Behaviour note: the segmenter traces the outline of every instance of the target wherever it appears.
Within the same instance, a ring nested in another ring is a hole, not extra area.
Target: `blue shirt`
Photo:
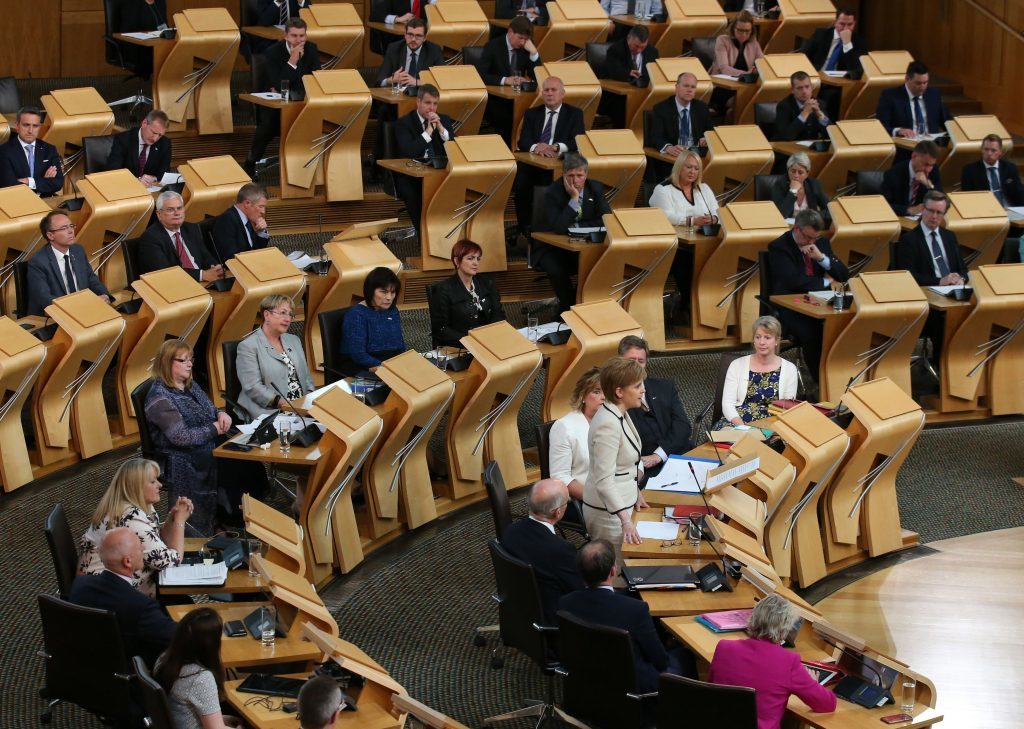
[[[377,310],[360,304],[351,307],[344,319],[342,349],[358,366],[366,368],[375,367],[381,364],[381,360],[374,356],[375,353],[402,351],[406,349],[401,328],[399,309]]]

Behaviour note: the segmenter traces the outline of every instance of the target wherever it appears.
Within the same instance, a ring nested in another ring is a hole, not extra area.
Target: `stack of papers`
[[[252,92],[252,96],[266,100],[282,100],[282,94],[278,92]]]
[[[679,527],[678,523],[670,522],[640,521],[636,525],[639,536],[644,539],[652,539],[664,541],[673,541],[678,537]]]
[[[209,565],[203,564],[168,567],[159,572],[159,585],[164,586],[179,586],[206,585],[219,586],[225,583],[228,570],[227,566],[223,561]]]
[[[965,288],[965,284],[957,284],[959,285],[937,286],[930,286],[927,288],[931,291],[943,296],[947,296],[951,292],[956,289],[961,289]]]
[[[139,40],[146,40],[159,38],[162,32],[161,30],[153,30],[155,31],[141,32],[130,32],[122,33],[123,37]]]
[[[313,391],[306,395],[302,403],[302,407],[305,411],[311,408],[316,399],[330,390],[337,387],[351,394],[351,388],[345,380],[340,380]]]
[[[700,493],[709,471],[721,465],[717,460],[670,455],[668,460],[657,475],[647,481],[646,488],[655,491],[664,491],[684,493]]]
[[[154,185],[147,188],[148,191],[153,192],[161,190],[164,186],[181,183],[184,180],[180,174],[168,172],[164,174],[162,178]]]
[[[740,631],[746,629],[752,612],[751,608],[700,614],[695,619],[716,633]]]
[[[1007,207],[1008,218],[1013,221],[1024,219],[1024,207]]]

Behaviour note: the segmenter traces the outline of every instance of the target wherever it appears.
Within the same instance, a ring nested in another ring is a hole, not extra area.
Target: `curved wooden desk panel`
[[[430,35],[430,40],[459,54],[465,46],[483,46],[488,40],[489,24],[483,10],[475,0],[447,0],[439,4],[428,4],[425,9]]]
[[[259,539],[268,545],[265,559],[297,574],[308,578],[304,556],[303,532],[294,519],[261,502],[248,494],[242,494],[242,512],[246,530],[251,537]]]
[[[91,87],[56,89],[40,98],[46,113],[44,125],[40,138],[56,147],[63,161],[64,189],[68,194],[74,191],[74,183],[83,175],[84,165],[78,165],[84,158],[84,137],[108,135],[114,131],[114,113],[95,89]]]
[[[14,264],[28,261],[43,241],[39,228],[40,221],[52,208],[25,185],[17,185],[0,189],[0,309],[4,314],[13,317],[16,309],[16,299],[14,283]]]
[[[899,220],[886,200],[880,195],[839,197],[829,202],[828,208],[833,220],[834,234],[830,241],[834,254],[847,264],[851,277],[866,271],[886,271],[889,266],[889,242],[898,238],[902,231]]]
[[[488,97],[488,90],[477,69],[471,65],[434,66],[422,72],[420,78],[420,84],[429,83],[437,87],[441,95],[438,106],[438,112],[451,116],[453,128],[457,136],[479,135]]]
[[[950,205],[946,217],[946,228],[955,234],[962,250],[965,264],[968,268],[996,264],[1001,257],[1004,241],[1009,230],[1009,222],[1006,210],[1001,206],[993,193],[987,190],[974,192],[954,192],[949,194]]]
[[[898,51],[874,51],[861,56],[860,61],[863,71],[863,75],[858,87],[850,90],[852,98],[845,104],[841,119],[865,119],[873,116],[877,108],[879,97],[885,89],[897,87],[904,84],[906,68],[914,60],[910,52]]]
[[[583,60],[577,61],[553,61],[536,66],[534,70],[538,88],[542,88],[545,80],[552,76],[560,78],[565,88],[564,103],[580,108],[584,116],[584,128],[589,130],[594,122],[602,92],[601,85],[592,68]],[[542,101],[539,96],[533,106],[541,105]]]
[[[730,459],[744,459],[757,456],[760,460],[759,469],[736,485],[736,489],[765,504],[764,521],[772,518],[779,504],[794,482],[796,475],[796,468],[790,461],[757,439],[745,437],[734,443],[729,452]]]
[[[753,189],[751,183],[755,175],[768,173],[774,161],[774,154],[771,144],[757,125],[732,125],[719,127],[706,132],[708,151],[704,164],[703,180],[718,195],[727,191],[733,192],[733,200],[753,200]]]
[[[234,158],[229,155],[193,159],[179,166],[178,171],[184,181],[184,189],[182,195],[185,205],[186,221],[198,223],[211,216],[216,217],[234,204],[239,188],[251,180]],[[220,258],[219,252],[214,253]]]
[[[8,317],[0,317],[0,394],[0,441],[0,478],[4,491],[10,492],[33,480],[33,471],[21,418],[22,407],[33,389],[48,352],[43,343]]]
[[[365,34],[363,23],[355,6],[350,3],[329,3],[299,8],[299,17],[307,22],[307,35],[316,45],[321,54],[322,68],[328,70],[347,68],[359,68],[362,64],[362,47]]]
[[[685,42],[694,38],[715,36],[726,27],[728,20],[717,0],[664,0],[664,9],[667,15],[667,26],[656,44],[661,58],[672,59],[682,55]]]
[[[851,121],[841,121],[831,125],[827,129],[832,145],[833,154],[820,173],[818,178],[825,194],[830,197],[841,194],[854,183],[855,173],[859,171],[883,171],[889,168],[895,155],[895,145],[890,135],[876,119],[860,119]]]
[[[605,187],[605,196],[611,208],[615,210],[634,207],[647,162],[642,145],[629,130],[592,130],[576,137],[579,152],[589,162],[588,177],[602,183]]]
[[[947,180],[950,188],[961,181],[963,167],[979,159],[984,138],[987,134],[995,134],[1001,138],[1005,156],[1012,152],[1013,144],[1012,137],[997,117],[993,115],[963,115],[947,120],[945,126],[950,138],[951,147],[947,156],[941,163],[940,170],[943,180]]]
[[[608,16],[597,0],[556,0],[547,4],[549,23],[545,36],[536,43],[542,62],[573,61],[585,61],[585,51],[587,43],[596,43],[605,41],[609,28]]]

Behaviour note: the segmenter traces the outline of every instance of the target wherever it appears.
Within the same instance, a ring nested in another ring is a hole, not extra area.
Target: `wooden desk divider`
[[[427,728],[434,729],[469,729],[468,727],[412,698],[406,694],[394,694],[392,698],[392,705],[396,711],[411,715]]]
[[[707,157],[704,162],[703,181],[716,191],[732,191],[734,200],[753,200],[753,176],[760,174],[767,174],[775,160],[771,144],[757,125],[729,125],[706,131],[705,137],[708,147]]]
[[[850,383],[888,377],[907,394],[911,394],[910,359],[924,326],[928,311],[927,299],[909,272],[905,271],[866,272],[849,280],[849,286],[854,298],[853,318],[823,355],[819,378],[820,396],[823,401],[838,401]]]
[[[662,59],[673,59],[692,49],[690,42],[693,38],[715,36],[724,31],[728,21],[726,16],[717,0],[664,0],[664,10],[667,15],[667,26],[655,44]]]
[[[861,56],[860,61],[864,73],[858,89],[854,91],[851,100],[844,105],[845,109],[841,117],[844,120],[866,119],[874,115],[882,91],[889,88],[894,88],[904,84],[906,69],[914,59],[908,51],[895,50],[891,51],[873,51]],[[891,134],[892,130],[885,130]]]
[[[155,375],[154,361],[160,346],[168,339],[182,339],[194,346],[213,308],[212,296],[179,266],[143,274],[132,286],[144,303],[137,313],[125,316],[126,327],[121,340],[115,383],[118,405],[118,422],[120,435],[130,435],[138,432],[137,414],[131,401],[130,394],[139,384]]]
[[[826,195],[830,197],[847,194],[853,191],[855,173],[859,171],[882,170],[888,169],[895,155],[895,145],[890,134],[877,119],[859,119],[838,122],[829,126],[827,130],[831,141],[833,154],[820,173],[818,178]]]
[[[609,28],[608,16],[597,0],[554,0],[547,4],[549,23],[547,32],[537,44],[537,49],[543,62],[564,61],[586,61],[585,54],[587,43],[605,42]]]
[[[1024,384],[1020,375],[1024,370],[1024,339],[1018,336],[1024,327],[1024,264],[982,265],[971,272],[970,283],[974,290],[975,306],[954,335],[945,342],[942,355],[941,412],[971,410],[979,407],[979,399],[983,395],[992,415],[1024,414]]]
[[[190,222],[199,223],[207,217],[219,215],[235,203],[239,188],[251,180],[235,159],[229,155],[193,159],[179,166],[178,171],[183,178],[184,188],[182,195],[185,204],[186,220]]]
[[[663,295],[665,283],[677,248],[677,234],[663,211],[657,208],[622,208],[605,215],[603,219],[607,234],[603,252],[579,287],[578,297],[583,304],[609,300],[618,303],[643,329],[652,348],[658,350],[665,348]]]
[[[946,129],[949,134],[951,148],[947,156],[940,166],[941,177],[948,182],[949,189],[959,189],[963,167],[981,158],[981,148],[984,137],[991,133],[1001,137],[1004,154],[1008,156],[1013,147],[1012,137],[997,117],[993,115],[965,115],[955,117],[946,121]]]
[[[188,9],[173,15],[177,35],[174,42],[154,46],[153,104],[166,112],[170,120],[169,131],[184,131],[189,121],[194,118],[199,135],[233,133],[230,79],[238,52],[240,37],[239,29],[227,9],[220,7]]]
[[[114,132],[114,112],[93,87],[74,88],[56,89],[41,96],[40,100],[46,113],[44,125],[40,138],[56,147],[63,161],[64,190],[69,193],[73,191],[75,182],[81,177],[85,165],[78,166],[84,157],[84,137],[106,135]]]
[[[437,87],[440,93],[438,111],[449,115],[452,119],[452,125],[457,136],[479,135],[488,96],[487,88],[474,65],[440,65],[421,71],[420,84],[430,83]]]
[[[305,198],[314,197],[318,183],[323,184],[327,201],[363,200],[361,161],[359,149],[371,106],[370,90],[356,69],[318,70],[304,77],[305,99],[302,104],[288,104],[281,107],[281,198]]]
[[[809,75],[816,96],[821,83],[817,71],[805,54],[797,52],[781,52],[763,56],[754,62],[759,73],[755,91],[744,108],[736,108],[736,119],[738,124],[755,124],[755,104],[780,101],[791,93],[790,75],[801,70]]]
[[[242,496],[242,512],[245,525],[245,530],[249,537],[261,540],[268,547],[264,559],[306,579],[312,578],[307,572],[304,551],[303,529],[293,519],[256,499],[246,492]]]
[[[9,123],[5,117],[0,117],[0,144],[6,143],[10,137],[10,127]]]
[[[504,271],[508,267],[504,241],[504,213],[515,177],[516,163],[511,151],[499,135],[460,136],[444,144],[449,163],[444,174],[431,175],[423,179],[423,217],[420,232],[422,270],[451,270],[450,252],[455,243],[463,237],[479,242],[484,252],[481,271]]]
[[[524,337],[505,320],[471,330],[460,342],[473,356],[467,375],[459,385],[452,405],[445,436],[453,501],[482,490],[481,476],[485,462],[495,459],[501,469],[507,488],[513,489],[525,484],[527,479],[523,458],[523,451],[517,422],[519,409],[542,366],[542,358],[535,344]]]
[[[300,517],[306,539],[308,569],[317,585],[330,578],[335,562],[345,574],[363,560],[363,541],[352,502],[355,477],[361,470],[382,431],[383,421],[372,409],[339,388],[333,388],[315,401],[309,412],[327,428],[319,444],[321,454],[313,476],[308,482],[304,507]]]
[[[263,582],[268,586],[275,606],[278,612],[278,621],[288,628],[289,635],[294,630],[300,630],[302,625],[313,625],[323,632],[335,637],[339,635],[338,625],[311,583],[303,577],[257,555],[252,558]]]
[[[369,272],[378,267],[387,267],[399,276],[402,266],[401,262],[379,238],[380,234],[398,220],[393,218],[372,222],[350,224],[323,246],[332,264],[324,276],[312,276],[307,279],[305,310],[304,342],[312,375],[317,384],[323,384],[323,367],[324,357],[319,318],[320,313],[351,306],[362,299],[364,281]]]
[[[354,4],[348,3],[328,3],[300,8],[299,17],[307,22],[307,37],[315,43],[321,55],[322,69],[329,70],[360,67],[362,63],[362,48],[365,32],[364,25]]]
[[[711,506],[729,516],[734,525],[763,545],[765,524],[795,479],[795,469],[791,463],[762,442],[750,437],[744,437],[734,444],[725,463],[726,467],[734,466],[740,461],[757,457],[760,461],[757,469],[749,475],[737,480],[736,484],[712,493],[707,497]]]
[[[705,520],[706,527],[715,538],[718,544],[719,551],[727,557],[768,577],[774,584],[781,581],[766,552],[763,541],[753,537],[743,529],[738,528],[735,524],[719,519],[712,515],[708,515]]]
[[[972,269],[978,266],[996,264],[1001,256],[1005,239],[1009,230],[1009,220],[1006,211],[990,190],[969,192],[949,192],[949,205],[946,216],[946,228],[956,235],[967,268]]]
[[[403,517],[409,528],[414,529],[436,518],[437,510],[427,465],[427,445],[457,389],[450,377],[413,349],[384,361],[375,372],[392,390],[384,404],[384,435],[366,473],[365,490],[371,510],[371,535],[375,538],[398,528]]]
[[[849,447],[849,438],[841,429],[809,403],[802,403],[780,414],[774,428],[787,444],[783,454],[797,469],[796,481],[776,507],[773,517],[768,522],[766,532],[766,546],[773,565],[781,578],[795,577],[801,587],[805,587],[825,577],[827,573],[818,514],[818,502]]]
[[[896,486],[897,474],[925,424],[925,416],[920,406],[905,392],[887,377],[854,385],[843,396],[842,403],[854,417],[845,429],[851,443],[847,456],[825,493],[822,512],[826,528],[822,535],[830,571],[836,571],[852,563],[898,550],[909,546],[901,531]]]
[[[13,318],[16,306],[16,295],[14,283],[14,264],[22,262],[27,262],[43,242],[43,237],[39,230],[39,222],[52,208],[29,188],[25,185],[17,185],[0,189],[0,311]]]
[[[534,70],[539,90],[547,78],[554,76],[560,78],[565,88],[564,103],[580,108],[584,116],[584,127],[589,130],[594,122],[602,92],[600,82],[590,65],[583,60],[577,61],[553,61],[538,65]],[[533,106],[541,105],[544,101],[538,96]]]
[[[734,202],[718,210],[724,237],[700,268],[693,291],[693,315],[692,339],[698,340],[726,337],[729,324],[735,325],[735,335],[742,343],[751,341],[751,328],[759,313],[758,252],[789,229],[777,207],[769,201],[756,202]]]
[[[305,275],[276,246],[242,253],[226,261],[226,265],[235,278],[236,285],[232,290],[232,302],[221,311],[215,310],[207,353],[210,380],[211,396],[216,404],[222,405],[222,393],[226,388],[223,360],[222,342],[241,340],[255,328],[260,301],[267,295],[280,294],[288,296],[294,301],[303,293],[306,281]]]
[[[889,241],[899,238],[901,231],[899,219],[883,196],[879,195],[849,196],[836,198],[828,203],[835,230],[830,242],[836,256],[847,264],[851,277],[866,271],[886,271],[889,266]]]
[[[619,340],[628,335],[643,336],[644,329],[620,304],[610,298],[574,305],[561,316],[572,333],[564,347],[548,359],[542,410],[542,422],[555,420],[570,412],[570,397],[578,379],[588,368],[601,366],[609,359],[616,356]]]
[[[456,62],[461,62],[461,52],[464,47],[484,45],[488,39],[489,24],[486,15],[476,0],[444,0],[444,2],[426,5],[426,18],[430,33],[430,40],[445,48],[456,51]]]
[[[0,316],[0,442],[4,443],[0,451],[0,481],[5,492],[10,492],[32,481],[34,477],[21,416],[22,408],[35,384],[47,355],[47,349],[41,341],[15,323],[11,318]]]
[[[590,130],[576,138],[579,151],[589,163],[588,177],[603,183],[606,199],[613,210],[634,207],[647,163],[641,140],[637,140],[632,131],[627,129]]]
[[[697,90],[695,98],[705,101],[709,100],[713,87],[710,76],[697,57],[682,57],[660,58],[646,65],[651,82],[648,87],[649,93],[636,105],[635,109],[627,109],[626,126],[632,129],[639,142],[644,144],[644,132],[643,123],[644,113],[660,102],[675,95],[676,78],[682,73],[687,72],[693,73],[697,78]],[[630,96],[627,101],[627,108],[633,100]]]
[[[71,455],[72,442],[83,459],[111,450],[113,444],[102,393],[102,379],[113,358],[125,326],[124,319],[110,306],[92,291],[87,289],[55,299],[44,311],[59,326],[48,347],[48,354],[40,371],[33,404],[33,419],[36,435],[39,465],[46,466]]]
[[[77,228],[77,242],[83,246],[95,271],[109,291],[115,292],[125,288],[128,284],[122,247],[124,240],[139,236],[147,228],[154,206],[153,197],[133,174],[125,169],[88,174],[77,185],[85,200]]]
[[[798,45],[798,39],[810,37],[818,28],[830,25],[835,20],[835,9],[832,0],[778,0],[778,5],[781,12],[778,27],[764,45],[764,54],[789,53]]]

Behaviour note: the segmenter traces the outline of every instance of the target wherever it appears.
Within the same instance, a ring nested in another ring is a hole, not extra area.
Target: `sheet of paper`
[[[826,71],[824,72],[827,76],[837,78],[843,77],[847,76],[847,71],[841,71],[835,70],[837,71]]]
[[[573,227],[568,229],[568,235],[581,236],[588,235],[593,232],[599,232],[606,231],[606,228],[602,226],[597,226],[593,227]]]
[[[819,291],[815,291],[809,292],[809,296],[824,302],[831,302],[831,301],[835,294],[832,290],[821,290]]]
[[[665,541],[673,541],[677,538],[679,530],[679,525],[675,523],[665,522],[641,521],[637,523],[637,530],[641,538]]]
[[[180,174],[172,172],[166,172],[158,183],[162,186],[181,183],[183,179]]]
[[[1019,220],[1024,219],[1024,207],[1007,207],[1008,216],[1010,220]]]
[[[152,193],[154,192],[158,192],[162,190],[162,186],[159,184],[151,186],[147,186],[147,191]]]
[[[204,584],[219,585],[225,582],[228,570],[225,562],[220,562],[209,565],[185,565],[168,567],[160,571],[159,578],[159,585],[200,585]]]
[[[801,146],[807,147],[809,148],[814,145],[817,140],[797,140],[796,143]]]
[[[711,77],[713,78],[717,78],[735,81],[739,77],[726,74],[712,74]]]
[[[720,472],[713,476],[708,477],[705,488],[712,489],[719,485],[745,477],[753,473],[759,468],[760,462],[759,456],[747,461],[740,463],[733,467]]]
[[[301,251],[294,251],[288,254],[287,258],[294,263],[295,266],[301,269],[305,268],[316,263],[316,262],[313,258]]]
[[[928,289],[940,295],[946,296],[951,292],[956,289],[960,289],[965,288],[963,284],[958,285],[938,286],[929,286]]]
[[[647,481],[646,489],[684,493],[699,493],[709,471],[721,464],[716,460],[695,458],[671,455],[657,475]],[[690,463],[693,467],[693,474],[690,470]],[[696,482],[693,475],[696,474]]]
[[[277,92],[253,92],[252,95],[259,98],[267,100],[282,100],[282,95]]]
[[[155,31],[143,32],[132,32],[122,33],[123,37],[141,40],[146,40],[159,38],[162,31],[160,30],[153,30]]]
[[[559,330],[569,330],[565,322],[555,321],[539,325],[535,329],[536,335],[531,337],[529,327],[525,327],[517,329],[520,334],[532,341],[536,341],[541,337]]]

